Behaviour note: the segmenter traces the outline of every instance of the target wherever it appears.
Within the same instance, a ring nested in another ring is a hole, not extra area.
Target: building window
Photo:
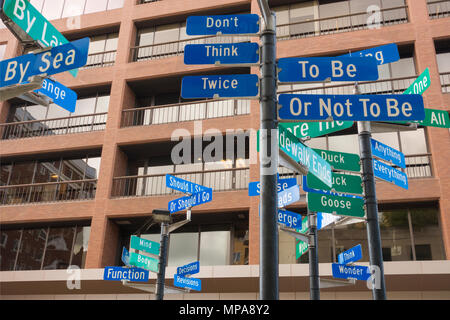
[[[428,12],[431,19],[443,18],[448,17],[450,16],[450,1],[446,0],[427,0]]]
[[[74,225],[76,226],[14,229],[0,228],[0,239],[5,239],[0,247],[0,271],[27,270],[44,270],[65,269],[72,265],[84,268],[88,242],[90,233],[90,227],[85,225]]]
[[[6,49],[6,44],[0,44],[0,60],[4,60],[3,59]]]
[[[123,7],[124,0],[31,0],[30,3],[48,20],[77,16],[84,14],[115,9]]]
[[[442,92],[446,93],[450,93],[450,39],[444,39],[446,40],[435,41],[436,56],[441,83],[442,88]]]

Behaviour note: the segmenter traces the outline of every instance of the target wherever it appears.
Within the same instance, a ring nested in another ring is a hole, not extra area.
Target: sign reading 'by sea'
[[[44,47],[55,47],[69,42],[29,1],[21,0],[5,0],[3,9],[5,14],[16,24],[22,29],[33,39],[39,42]],[[74,69],[69,71],[75,78],[79,70]]]

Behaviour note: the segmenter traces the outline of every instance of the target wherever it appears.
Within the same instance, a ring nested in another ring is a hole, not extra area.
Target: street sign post
[[[286,179],[278,179],[277,188],[277,192],[283,191],[293,186],[297,185],[297,179],[295,178],[288,178]],[[250,182],[248,188],[248,196],[259,196],[260,194],[260,185],[261,185],[260,181],[255,181],[257,182]]]
[[[41,88],[34,91],[43,94],[48,97],[52,99],[53,102],[71,113],[75,112],[75,109],[77,100],[77,96],[76,92],[66,87],[60,83],[47,78],[43,80],[43,83]]]
[[[343,252],[338,255],[338,263],[341,264],[347,264],[352,263],[358,261],[362,259],[362,249],[360,244],[348,250]]]
[[[283,120],[298,121],[329,120],[370,121],[402,121],[423,120],[425,116],[424,105],[423,99],[421,95],[319,95],[294,94],[279,94],[279,103],[281,107],[279,110],[279,118]]]
[[[332,186],[331,188],[323,183],[313,175],[309,174],[307,176],[307,184],[309,188],[323,190],[330,190],[341,193],[356,194],[360,195],[363,193],[361,176],[357,175],[339,174],[341,173],[332,172]]]
[[[360,156],[356,154],[340,152],[326,150],[318,149],[312,149],[316,152],[325,160],[329,163],[334,170],[339,170],[355,172],[361,172],[360,160]]]
[[[277,193],[279,194],[278,195],[278,208],[283,208],[287,206],[300,200],[300,196],[299,187],[296,185]]]
[[[285,128],[289,131],[295,136],[300,139],[307,138],[307,137],[312,138],[318,137],[339,131],[353,127],[354,121],[333,121],[331,122],[288,122],[278,124]]]
[[[258,85],[259,80],[257,75],[253,74],[236,74],[232,75],[215,75],[193,76],[183,76],[182,83],[181,97],[186,99],[197,98],[252,98],[257,97],[259,92]]]
[[[302,172],[303,174],[310,173],[314,175],[323,182],[330,187],[332,186],[331,165],[321,157],[312,149],[303,144],[291,133],[286,129],[279,127],[279,134],[278,138],[280,151],[287,155],[291,159],[305,168],[305,172]]]
[[[307,201],[308,209],[313,212],[325,212],[337,215],[357,217],[364,217],[365,213],[364,208],[364,200],[360,198],[353,198],[322,194],[313,192],[309,192],[307,195]]]
[[[192,194],[209,189],[211,189],[210,188],[188,181],[172,175],[168,174],[166,174],[166,187],[171,188],[184,193]]]
[[[185,196],[171,201],[168,204],[168,210],[172,213],[184,210],[191,207],[196,206],[212,201],[212,189],[208,189],[195,193],[189,196]]]
[[[153,241],[152,241],[145,239],[132,235],[131,238],[130,243],[130,247],[134,249],[155,255],[159,255],[160,251],[160,243]]]
[[[74,41],[52,48],[49,50],[35,54],[28,54],[5,60],[0,62],[0,87],[9,86],[27,81],[30,77],[43,74],[50,75],[59,73],[86,65],[89,45],[89,38],[84,38],[79,40]]]
[[[259,63],[259,45],[256,43],[232,43],[228,44],[222,43],[224,44],[189,44],[184,47],[184,64],[189,65],[202,65],[206,64],[225,65],[254,65]]]
[[[356,56],[363,57],[375,57],[376,61],[377,61],[378,65],[381,65],[398,61],[400,57],[397,45],[394,43],[389,44],[372,48],[359,51],[343,55],[340,57],[349,57],[347,56],[356,57]]]
[[[257,34],[259,31],[260,26],[259,17],[257,14],[239,14],[235,15],[222,15],[200,16],[191,16],[186,19],[186,35],[214,35]]]
[[[394,184],[405,189],[408,189],[408,179],[405,173],[385,164],[373,158],[373,168],[375,177],[379,178],[386,181]]]
[[[371,276],[370,270],[368,267],[364,266],[359,266],[355,265],[351,266],[341,264],[333,263],[332,266],[332,274],[334,278],[350,279],[363,280],[367,281]]]
[[[372,57],[313,57],[311,58],[280,58],[278,61],[278,80],[282,83],[318,82],[329,79],[332,81],[349,81],[378,80],[378,71],[376,59]]]
[[[140,268],[143,268],[157,273],[159,269],[158,267],[159,263],[158,259],[153,258],[148,256],[142,255],[134,252],[130,252],[130,265]]]
[[[200,262],[198,261],[191,263],[188,264],[177,268],[177,275],[182,276],[191,275],[200,272]]]
[[[406,168],[405,159],[404,154],[401,152],[372,138],[371,140],[372,152],[373,156],[377,157],[378,158],[389,162],[402,168]]]
[[[20,0],[4,0],[3,12],[17,25],[29,35],[33,39],[37,41],[43,48],[50,47],[55,47],[70,43],[29,1]],[[75,78],[77,75],[79,66],[73,66],[73,68],[68,70]]]
[[[109,266],[104,268],[103,280],[116,281],[126,280],[136,282],[148,282],[149,278],[149,272],[146,270],[138,268],[128,268],[112,266]]]

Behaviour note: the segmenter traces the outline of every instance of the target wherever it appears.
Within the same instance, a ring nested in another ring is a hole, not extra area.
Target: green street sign
[[[280,151],[284,152],[290,159],[308,169],[308,172],[316,176],[320,180],[330,187],[332,186],[331,173],[332,173],[330,164],[319,155],[312,149],[306,146],[302,143],[291,133],[286,129],[282,127],[279,127],[278,143]]]
[[[130,252],[130,265],[149,270],[153,272],[158,272],[159,267],[159,263],[158,259],[153,258],[133,252]]]
[[[313,212],[324,212],[337,215],[357,217],[365,217],[364,200],[362,199],[347,197],[327,195],[322,194],[309,192],[307,195],[307,205],[309,210]]]
[[[308,251],[308,243],[302,241],[298,241],[296,244],[295,248],[296,250],[296,259],[299,259],[302,255]]]
[[[308,218],[307,216],[302,219],[302,228],[300,229],[295,230],[300,233],[306,234],[306,233],[308,230]]]
[[[418,121],[418,124],[425,126],[429,126],[443,128],[450,128],[450,120],[449,115],[447,111],[434,109],[429,109],[425,108],[425,119],[422,121]]]
[[[313,138],[321,136],[346,129],[352,127],[354,123],[353,121],[334,121],[330,122],[291,122],[281,123],[278,125],[285,128],[298,138],[302,139],[308,137]]]
[[[130,243],[130,247],[134,249],[156,255],[159,255],[160,251],[160,243],[140,238],[136,236],[132,235],[131,238]]]
[[[341,174],[334,172],[332,174],[332,186],[331,188],[327,186],[315,177],[309,174],[307,176],[307,184],[309,188],[321,190],[330,190],[335,192],[353,194],[361,195],[363,192],[362,184],[362,180],[361,176],[357,175],[353,175]]]
[[[403,94],[421,94],[421,95],[429,88],[431,83],[429,70],[427,67],[424,72],[422,72],[416,80],[407,88]]]
[[[56,47],[69,42],[35,7],[27,1],[21,0],[5,0],[4,3],[3,10],[6,15],[27,34],[34,40],[39,42],[43,47]],[[79,70],[78,69],[74,69],[69,71],[75,78]]]
[[[331,165],[333,169],[340,170],[350,171],[355,172],[361,172],[360,159],[359,155],[347,153],[331,151],[318,149],[314,149],[319,155]]]

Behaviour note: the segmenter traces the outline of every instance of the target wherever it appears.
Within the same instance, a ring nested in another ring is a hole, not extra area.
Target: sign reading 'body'
[[[424,105],[422,96],[418,95],[315,95],[293,94],[280,94],[279,99],[279,103],[282,107],[279,111],[279,118],[285,120],[329,120],[374,121],[405,120],[423,120],[425,116]]]

